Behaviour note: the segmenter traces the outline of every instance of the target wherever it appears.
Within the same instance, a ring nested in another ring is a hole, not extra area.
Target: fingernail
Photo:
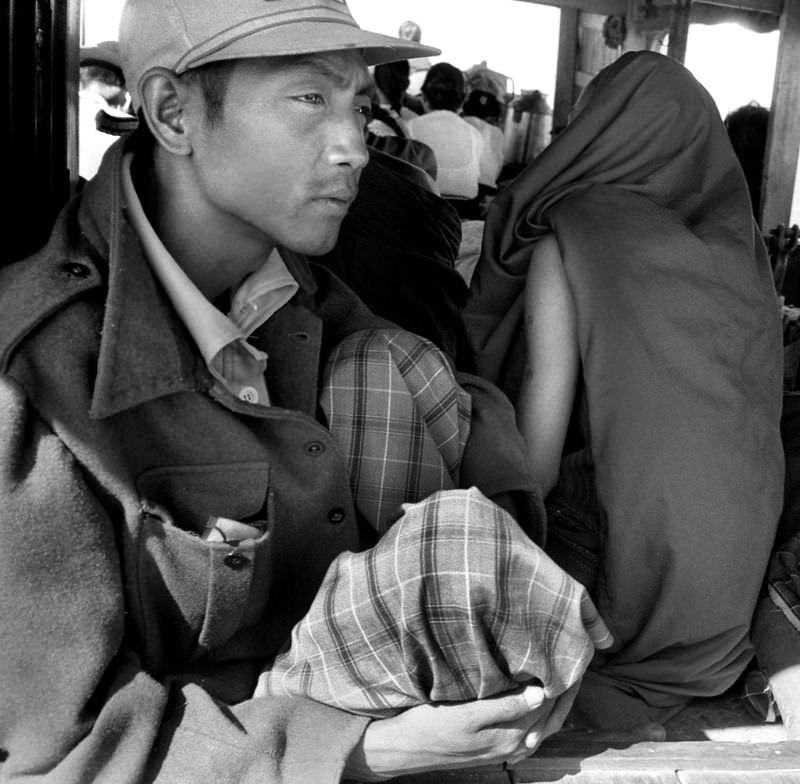
[[[523,693],[524,698],[528,707],[532,709],[540,706],[544,700],[544,692],[542,686],[527,686]]]

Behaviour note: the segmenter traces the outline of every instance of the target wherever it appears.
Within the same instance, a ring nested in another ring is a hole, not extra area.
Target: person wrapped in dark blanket
[[[370,159],[361,176],[358,195],[343,223],[337,245],[330,253],[312,260],[330,269],[350,286],[376,314],[430,340],[452,357],[461,338],[461,312],[467,296],[467,286],[455,267],[461,236],[461,222],[454,208],[436,193],[424,171],[402,160],[370,147]]]

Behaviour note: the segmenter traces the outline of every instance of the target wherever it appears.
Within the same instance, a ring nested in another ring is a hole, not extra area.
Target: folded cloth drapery
[[[309,612],[293,631],[290,648],[261,675],[256,695],[285,694],[305,696],[359,714],[383,717],[422,703],[449,702],[488,697],[537,680],[548,698],[572,697],[596,649],[610,646],[611,636],[582,585],[570,577],[524,534],[511,516],[474,489],[441,491],[419,503],[407,505],[403,515],[371,550],[360,553],[343,553],[333,562]]]
[[[471,349],[466,366],[501,386],[515,403],[524,368],[523,294],[533,246],[544,233],[555,233],[575,307],[587,421],[583,444],[591,458],[603,547],[594,599],[617,642],[612,652],[594,661],[576,702],[583,723],[603,727],[665,718],[693,697],[719,695],[735,682],[753,656],[748,630],[768,561],[782,503],[783,459],[779,427],[782,385],[780,317],[766,250],[753,219],[745,180],[713,98],[679,62],[654,52],[629,52],[590,81],[568,126],[494,201],[487,217],[481,256],[474,271],[464,317]]]

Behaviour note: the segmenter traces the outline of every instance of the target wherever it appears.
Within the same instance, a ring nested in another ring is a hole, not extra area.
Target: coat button
[[[239,570],[245,567],[248,563],[248,559],[242,554],[236,550],[232,550],[226,554],[223,560],[225,565],[234,570]]]
[[[335,524],[339,524],[345,519],[346,515],[345,510],[339,507],[337,507],[330,510],[328,514],[328,519],[330,523]]]
[[[242,401],[255,404],[259,402],[259,395],[257,389],[251,386],[245,386],[239,391],[238,396]]]
[[[66,262],[61,265],[62,270],[67,276],[84,279],[90,275],[90,269],[85,265],[75,262]]]
[[[325,445],[318,441],[311,441],[305,445],[305,450],[308,455],[313,457],[317,457],[323,454],[325,450]]]

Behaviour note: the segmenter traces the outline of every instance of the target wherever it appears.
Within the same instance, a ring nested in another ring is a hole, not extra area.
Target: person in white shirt
[[[496,192],[497,182],[504,164],[504,145],[505,139],[503,131],[499,124],[502,108],[500,102],[492,93],[482,90],[472,90],[464,103],[462,114],[463,118],[481,133],[483,140],[483,146],[480,167],[479,183],[482,188],[491,192]]]
[[[463,73],[450,63],[437,63],[429,70],[422,88],[422,95],[426,113],[407,122],[408,135],[429,145],[436,155],[438,168],[437,181],[444,197],[457,200],[473,200],[478,194],[480,165],[483,143],[482,134],[459,116],[465,97],[465,82]]]

